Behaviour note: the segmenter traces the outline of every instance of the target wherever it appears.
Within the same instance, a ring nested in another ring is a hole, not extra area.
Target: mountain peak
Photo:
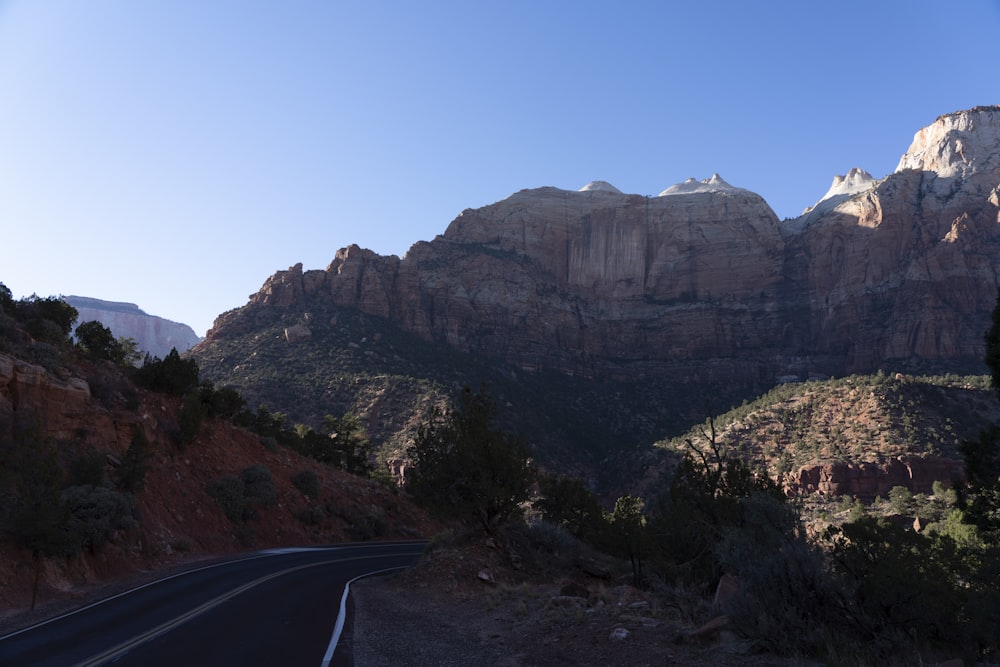
[[[877,181],[870,173],[855,166],[845,175],[835,175],[832,183],[825,195],[812,206],[807,208],[803,211],[804,215],[820,208],[831,208],[856,194],[866,191],[875,185]]]
[[[616,194],[624,194],[618,188],[606,181],[600,180],[592,181],[578,190],[581,192],[596,191],[608,192]]]
[[[898,172],[909,169],[934,172],[940,177],[957,177],[962,178],[977,172],[994,171],[1000,169],[1000,106],[981,106],[940,116],[930,125],[917,132],[910,147],[901,158],[896,170]]]
[[[714,192],[724,191],[737,192],[747,192],[744,189],[735,187],[730,184],[721,177],[718,173],[714,173],[710,178],[699,181],[694,178],[689,178],[682,183],[675,184],[660,192],[658,196],[664,196],[682,194]]]

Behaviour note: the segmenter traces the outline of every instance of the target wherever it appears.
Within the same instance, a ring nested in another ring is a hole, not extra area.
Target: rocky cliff
[[[105,301],[99,299],[77,296],[68,296],[63,299],[79,311],[78,322],[98,321],[111,330],[115,337],[133,338],[136,342],[140,350],[163,359],[174,347],[179,352],[185,352],[201,340],[190,326],[145,313],[136,304]]]
[[[273,275],[251,299],[251,304],[287,309],[307,295],[389,319],[421,337],[531,370],[551,369],[578,376],[626,379],[648,373],[688,383],[735,382],[760,389],[780,377],[869,371],[886,364],[976,366],[982,358],[982,338],[997,294],[1000,254],[1000,107],[983,107],[943,116],[917,134],[894,173],[878,181],[859,169],[837,179],[825,197],[798,219],[780,222],[762,197],[729,184],[719,177],[675,185],[654,197],[625,194],[600,181],[573,192],[549,187],[521,191],[500,202],[464,212],[434,241],[416,243],[404,257],[384,256],[353,246],[340,250],[326,270],[303,271],[301,264]],[[249,327],[236,310],[220,317],[208,335],[209,342]]]

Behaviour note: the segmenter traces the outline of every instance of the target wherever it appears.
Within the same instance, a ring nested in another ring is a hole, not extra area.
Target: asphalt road
[[[132,590],[0,638],[0,666],[126,665],[158,666],[281,665],[351,665],[349,648],[342,640],[334,653],[332,645],[346,585],[352,580],[369,574],[407,567],[417,562],[424,543],[397,543],[267,551],[190,570]]]

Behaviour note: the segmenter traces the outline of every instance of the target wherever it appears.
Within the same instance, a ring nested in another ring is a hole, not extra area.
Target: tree
[[[27,434],[17,443],[8,464],[14,473],[16,481],[16,494],[8,511],[4,528],[7,535],[15,542],[30,550],[34,564],[31,608],[34,609],[37,596],[42,559],[58,555],[71,550],[71,539],[69,531],[70,511],[61,496],[63,474],[57,462],[54,449],[46,445],[35,434]]]
[[[644,499],[628,495],[617,498],[613,511],[607,517],[608,521],[621,549],[629,558],[633,573],[633,585],[640,586],[642,578],[642,562],[643,536],[647,523],[642,511]]]
[[[487,532],[491,532],[513,514],[520,504],[528,498],[528,488],[534,477],[534,470],[523,438],[510,435],[492,426],[498,411],[484,388],[474,394],[467,386],[460,396],[457,408],[446,412],[434,409],[419,427],[415,440],[407,453],[416,465],[412,476],[408,476],[407,491],[419,502],[441,515],[452,515],[464,520],[478,521]]]
[[[96,358],[110,361],[122,366],[130,366],[138,360],[137,345],[133,339],[127,338],[115,338],[111,330],[98,321],[89,321],[81,324],[77,327],[75,332],[78,346]]]
[[[181,396],[199,385],[199,369],[197,363],[194,359],[182,359],[174,347],[162,360],[154,357],[146,356],[143,365],[136,373],[136,381],[149,390],[177,396]]]
[[[23,322],[32,337],[54,343],[62,343],[66,341],[78,316],[78,311],[73,307],[58,297],[39,298],[36,294],[31,297],[17,301],[15,305],[15,312],[16,318]]]
[[[992,387],[1000,394],[1000,291],[998,291],[998,300],[992,312],[992,321],[991,326],[984,336],[985,348],[985,361],[991,372]]]
[[[991,543],[1000,546],[1000,425],[995,424],[980,433],[978,438],[964,442],[960,447],[965,463],[967,481],[963,488],[959,488],[959,505],[965,514],[966,520],[980,528]],[[985,362],[990,369],[993,388],[1000,397],[1000,294],[992,314],[992,325],[985,335]]]
[[[0,282],[0,313],[5,313],[9,315],[13,315],[15,310],[15,304],[11,290],[4,284]]]
[[[329,415],[324,416],[322,429],[326,442],[323,448],[328,454],[330,461],[334,466],[354,474],[367,476],[371,472],[372,467],[369,459],[372,447],[363,427],[357,417],[349,412],[339,418]]]
[[[597,499],[580,479],[571,477],[564,477],[551,474],[541,474],[538,479],[540,496],[532,503],[547,521],[562,526],[579,539],[592,542],[598,538],[606,524],[603,511]]]

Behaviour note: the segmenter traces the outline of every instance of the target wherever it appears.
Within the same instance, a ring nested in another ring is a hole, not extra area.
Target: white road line
[[[346,604],[349,594],[350,585],[356,581],[364,578],[384,573],[399,570],[406,569],[410,566],[400,566],[362,574],[348,581],[345,585],[340,604],[339,612],[332,637],[325,654],[321,663],[321,667],[328,667],[331,661],[342,633],[346,618]]]

